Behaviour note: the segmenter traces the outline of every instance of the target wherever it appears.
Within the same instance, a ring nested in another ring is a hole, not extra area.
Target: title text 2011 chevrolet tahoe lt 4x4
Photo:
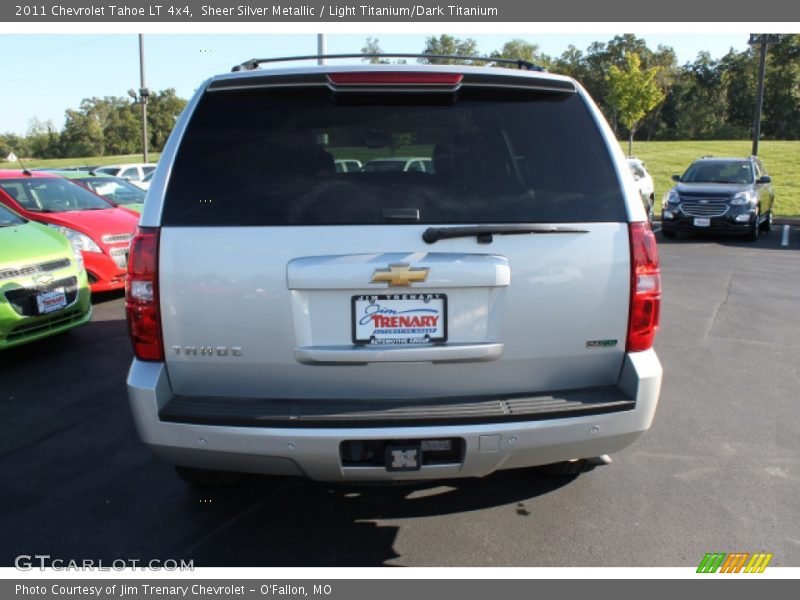
[[[497,470],[559,463],[607,454],[628,446],[651,426],[663,371],[652,346],[659,318],[660,278],[656,246],[635,184],[613,134],[587,93],[572,79],[547,73],[455,65],[324,66],[249,70],[213,77],[200,87],[179,120],[161,157],[131,250],[126,306],[135,355],[128,377],[129,400],[141,439],[194,483],[224,482],[241,472],[298,475],[325,481],[413,480],[487,475]],[[335,161],[409,156],[431,157],[430,171],[336,172]]]

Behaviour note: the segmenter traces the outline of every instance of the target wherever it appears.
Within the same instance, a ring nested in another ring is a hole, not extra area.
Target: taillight
[[[626,346],[628,352],[642,351],[651,348],[659,325],[661,294],[660,268],[655,237],[649,223],[645,222],[629,223],[629,231],[631,262],[631,282],[629,323]]]
[[[164,355],[160,322],[158,288],[158,260],[159,228],[139,227],[131,241],[126,286],[126,313],[129,331],[135,355],[140,360],[159,361],[164,360]]]
[[[331,83],[338,86],[357,85],[422,85],[445,86],[457,86],[463,78],[463,74],[432,72],[375,71],[367,72],[348,72],[332,73],[327,76]]]

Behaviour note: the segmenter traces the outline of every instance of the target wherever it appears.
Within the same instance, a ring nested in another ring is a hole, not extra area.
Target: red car
[[[45,172],[35,172],[15,170],[0,170],[0,202],[28,219],[43,223],[64,233],[77,251],[81,249],[92,292],[124,289],[129,245],[139,218],[129,211],[115,206],[96,194],[61,177]]]

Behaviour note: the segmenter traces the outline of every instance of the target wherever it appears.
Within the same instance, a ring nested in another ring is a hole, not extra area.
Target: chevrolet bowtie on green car
[[[26,219],[0,204],[0,351],[66,331],[90,321],[92,312],[88,282],[82,259],[65,236],[52,228]]]

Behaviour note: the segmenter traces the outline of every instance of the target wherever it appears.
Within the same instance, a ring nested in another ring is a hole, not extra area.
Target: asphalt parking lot
[[[193,559],[198,566],[696,566],[707,552],[772,552],[774,566],[800,566],[800,228],[793,226],[785,246],[782,226],[755,244],[717,238],[659,239],[664,289],[662,328],[655,344],[666,372],[654,428],[635,445],[612,457],[615,463],[578,477],[556,479],[531,471],[502,472],[484,479],[406,486],[370,487],[335,486],[293,479],[251,478],[242,485],[201,493],[184,485],[168,466],[139,443],[128,409],[124,381],[131,354],[120,295],[95,298],[93,323],[65,336],[0,354],[0,564],[10,566],[18,554],[46,554],[63,559]]]

